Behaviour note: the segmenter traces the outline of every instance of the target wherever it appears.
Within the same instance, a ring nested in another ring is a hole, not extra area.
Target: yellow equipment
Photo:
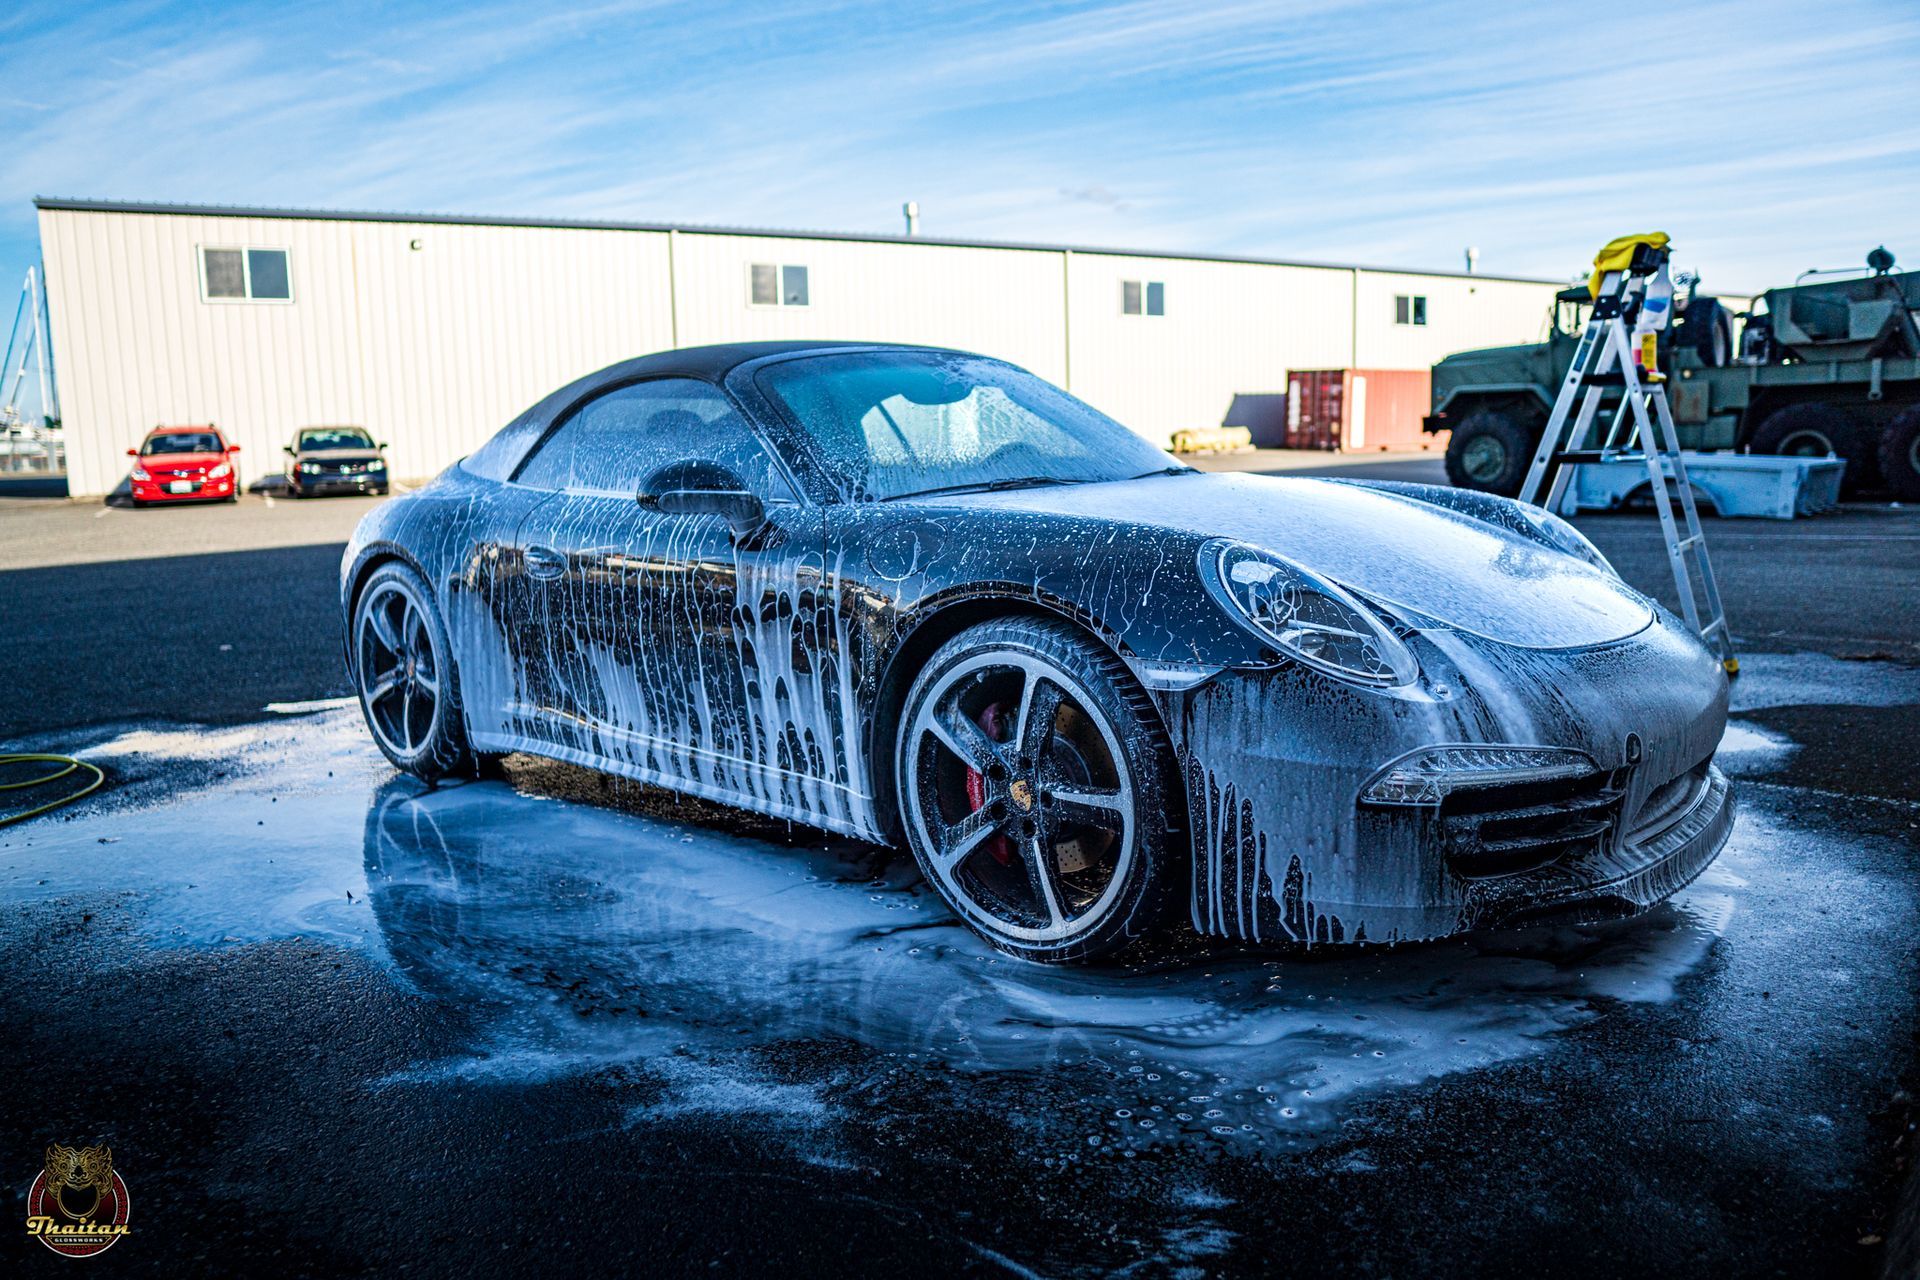
[[[1605,276],[1610,272],[1628,273],[1642,264],[1650,273],[1665,257],[1670,238],[1665,232],[1648,232],[1618,237],[1603,247],[1596,256],[1588,285],[1590,297],[1595,300],[1600,297]]]

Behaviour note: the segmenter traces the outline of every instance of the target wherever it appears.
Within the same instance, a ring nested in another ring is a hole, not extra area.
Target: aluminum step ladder
[[[1718,654],[1729,678],[1740,670],[1664,386],[1665,376],[1657,371],[1652,334],[1646,334],[1638,355],[1629,328],[1638,317],[1649,281],[1667,264],[1667,236],[1656,233],[1613,240],[1597,257],[1588,288],[1594,305],[1523,485],[1519,499],[1557,512],[1576,467],[1583,464],[1644,461],[1685,621]],[[1605,438],[1598,448],[1586,447],[1603,401],[1611,391],[1619,394]],[[1671,483],[1677,490],[1685,531],[1675,519]]]

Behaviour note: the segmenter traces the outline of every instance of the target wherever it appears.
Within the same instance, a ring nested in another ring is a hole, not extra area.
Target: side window
[[[757,307],[805,307],[810,305],[809,272],[807,265],[754,263],[749,265],[749,305]]]
[[[1121,285],[1121,310],[1124,315],[1164,316],[1165,312],[1165,282],[1122,280]]]
[[[518,482],[531,487],[633,497],[653,471],[673,461],[700,460],[722,464],[740,475],[750,490],[769,500],[791,499],[791,490],[751,429],[717,388],[690,379],[658,379],[615,388],[580,406],[545,440],[518,473]]]
[[[287,249],[274,248],[231,248],[201,247],[202,298],[207,301],[232,300],[291,302],[291,283]]]

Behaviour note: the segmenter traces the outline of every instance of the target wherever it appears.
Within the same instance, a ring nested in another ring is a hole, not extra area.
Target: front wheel
[[[354,609],[352,629],[355,678],[363,713],[378,747],[396,767],[431,783],[456,772],[471,772],[475,761],[467,740],[449,639],[425,581],[406,565],[390,563],[377,568],[364,587]]]
[[[1901,501],[1920,502],[1920,404],[1903,410],[1893,418],[1882,434],[1878,452],[1881,474],[1886,485]]]
[[[976,625],[948,641],[920,673],[907,696],[895,763],[903,826],[923,874],[962,920],[994,946],[1027,959],[1055,963],[1106,959],[1153,933],[1167,916],[1181,868],[1167,815],[1179,812],[1171,749],[1148,699],[1119,661],[1063,622],[1009,618]]]
[[[1532,430],[1515,415],[1492,409],[1481,409],[1471,414],[1451,431],[1445,458],[1446,471],[1453,486],[1511,497],[1520,494],[1537,442],[1537,428]]]

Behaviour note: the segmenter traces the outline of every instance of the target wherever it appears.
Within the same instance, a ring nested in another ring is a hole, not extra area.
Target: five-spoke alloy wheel
[[[920,674],[906,700],[898,752],[898,787],[903,823],[922,872],[966,923],[1000,948],[1037,960],[1091,959],[1113,953],[1153,929],[1164,912],[1171,861],[1166,855],[1170,754],[1149,703],[1118,661],[1064,624],[1022,619],[983,623],[950,640]]]
[[[425,583],[411,569],[393,562],[377,569],[361,591],[354,610],[352,636],[354,668],[362,710],[379,748],[396,766],[431,782],[470,763],[447,636]]]

